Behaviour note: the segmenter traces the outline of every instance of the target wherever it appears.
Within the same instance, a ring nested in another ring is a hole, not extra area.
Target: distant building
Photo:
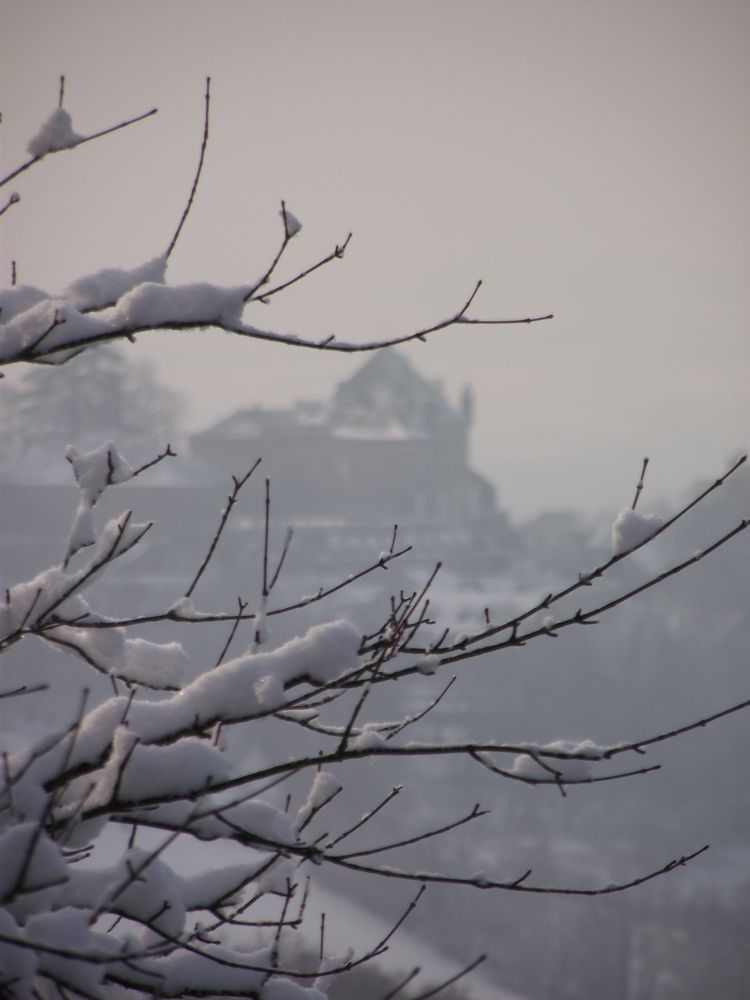
[[[494,487],[468,466],[467,449],[474,408],[470,390],[465,390],[460,407],[451,406],[438,386],[423,379],[401,353],[389,349],[375,354],[349,379],[340,384],[329,401],[299,403],[288,409],[245,408],[190,438],[190,456],[161,465],[150,481],[147,475],[108,491],[102,502],[101,518],[130,507],[138,519],[156,522],[146,546],[115,575],[120,582],[141,591],[144,582],[172,589],[182,584],[205,552],[232,475],[243,475],[259,456],[263,462],[229,522],[216,566],[215,592],[240,593],[247,585],[248,568],[262,544],[264,505],[258,481],[268,475],[272,481],[272,520],[276,545],[288,524],[296,531],[285,574],[328,578],[359,571],[389,546],[394,523],[399,525],[399,542],[414,546],[409,565],[442,562],[466,578],[479,578],[509,569],[521,546],[504,513],[497,510]],[[0,478],[0,564],[6,585],[59,559],[78,497],[66,464],[60,457],[58,475],[47,485],[28,479],[28,465],[7,466]]]
[[[467,452],[474,407],[471,390],[465,389],[460,407],[451,407],[440,387],[422,378],[402,354],[388,349],[375,354],[349,379],[339,384],[329,402],[304,402],[283,410],[256,408],[243,409],[190,439],[194,462],[213,480],[248,468],[255,457],[263,456],[263,472],[274,480],[274,516],[298,526],[312,564],[340,563],[340,557],[354,548],[371,551],[377,537],[381,548],[389,529],[397,522],[405,540],[413,543],[424,560],[442,558],[458,570],[485,573],[503,568],[518,546],[503,513],[498,512],[493,485],[469,467]]]

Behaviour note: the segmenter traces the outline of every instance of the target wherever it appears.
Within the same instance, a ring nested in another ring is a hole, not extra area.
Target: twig
[[[260,457],[242,478],[232,476],[233,484],[233,489],[227,500],[227,504],[222,512],[219,525],[210,544],[208,552],[195,575],[184,596],[189,599],[193,592],[204,572],[209,564],[223,532],[233,507],[241,490],[261,462]],[[223,620],[232,620],[235,616],[226,616]]]
[[[517,879],[505,881],[497,881],[485,878],[454,876],[432,873],[404,871],[390,867],[385,868],[347,861],[340,858],[326,856],[325,860],[342,867],[363,873],[381,876],[385,878],[439,884],[460,885],[485,889],[493,889],[534,894],[577,896],[595,896],[619,893],[646,883],[694,860],[708,850],[710,846],[706,845],[691,853],[671,860],[661,867],[627,881],[591,888],[571,888],[555,886],[527,885],[526,880],[532,872],[526,872]]]
[[[269,538],[270,516],[270,479],[266,476],[265,483],[265,507],[263,545],[262,572],[262,596],[264,599],[268,597],[268,558]]]
[[[309,340],[294,334],[273,332],[238,321],[232,322],[218,315],[200,319],[189,320],[165,319],[158,323],[124,321],[120,327],[114,327],[108,324],[99,332],[88,331],[83,334],[71,335],[69,339],[58,343],[42,352],[35,354],[26,347],[21,347],[13,354],[2,359],[0,365],[5,366],[22,361],[34,361],[40,364],[45,356],[79,348],[84,349],[101,342],[123,339],[130,339],[137,334],[167,329],[172,330],[200,330],[208,328],[218,329],[251,339],[275,343],[292,347],[351,354],[370,352],[416,340],[425,341],[429,335],[459,324],[506,325],[530,324],[552,319],[553,314],[510,319],[481,319],[470,320],[463,317],[463,306],[460,311],[442,321],[414,332],[389,338],[358,343],[328,337],[323,340]]]
[[[392,1000],[414,979],[420,974],[421,970],[420,966],[415,966],[407,975],[403,980],[399,981],[397,985],[381,998],[381,1000]]]
[[[698,494],[640,543],[624,552],[612,556],[590,572],[579,574],[578,580],[555,593],[551,593],[526,611],[498,625],[489,627],[461,642],[461,648],[465,649],[469,646],[485,641],[492,636],[510,629],[517,631],[518,627],[525,621],[582,588],[591,586],[594,581],[601,578],[614,566],[651,542],[670,528],[721,486],[747,462],[747,455],[741,455],[726,472]],[[731,537],[731,533],[720,541],[721,545]],[[555,628],[559,627],[560,623],[556,621]]]
[[[608,760],[622,753],[629,751],[644,753],[644,747],[651,746],[671,739],[706,726],[722,718],[750,708],[750,698],[732,706],[693,722],[642,740],[635,741],[625,744],[621,744],[606,751],[602,755],[603,759]]]
[[[332,848],[359,829],[372,819],[375,815],[394,799],[403,790],[403,786],[399,785],[394,787],[379,804],[361,817],[359,821],[332,840],[326,845],[328,849]]]
[[[351,231],[347,236],[346,240],[341,244],[336,246],[332,252],[309,267],[305,269],[292,278],[276,286],[272,289],[258,294],[251,294],[247,301],[259,301],[266,303],[270,298],[305,278],[323,266],[334,260],[343,259],[345,251],[352,237]]]
[[[233,641],[242,618],[244,612],[248,606],[248,602],[244,602],[238,595],[238,613],[234,618],[231,630],[224,644],[214,665],[215,668],[221,665]]]
[[[151,110],[79,139],[72,148],[77,148],[84,144],[149,118],[158,112],[158,108],[152,108]],[[46,154],[33,156],[0,180],[0,188],[16,177],[43,159]]]
[[[168,443],[164,452],[163,452],[150,461],[141,466],[135,470],[130,478],[135,478],[147,470],[158,464],[168,457],[178,457],[172,449],[170,444]]]
[[[178,225],[165,253],[165,260],[169,259],[187,219],[193,204],[202,171],[209,138],[210,85],[212,77],[208,76],[206,80],[204,118],[203,131],[198,164],[189,196]]]
[[[295,233],[289,231],[288,219],[285,201],[282,199],[280,213],[282,217],[284,233],[280,246],[271,263],[263,275],[245,294],[244,299],[246,303],[250,302],[270,279]],[[260,295],[259,298],[263,299],[268,296]]]
[[[466,824],[476,819],[489,814],[489,810],[482,810],[477,803],[468,814],[452,822],[417,835],[374,847],[338,855],[326,855],[330,860],[347,859],[369,856],[412,845],[428,839],[432,839]]]
[[[478,958],[468,965],[455,975],[445,980],[439,985],[424,992],[418,994],[411,998],[411,1000],[426,1000],[452,985],[470,973],[486,960],[487,955],[480,955]]]
[[[19,203],[21,199],[19,195],[14,192],[9,196],[8,200],[4,206],[0,210],[0,217],[14,205]]]
[[[36,693],[48,690],[49,686],[46,682],[31,686],[23,685],[18,688],[6,691],[0,691],[0,699],[7,698]]]
[[[644,481],[647,468],[649,463],[649,458],[644,456],[640,477],[635,490],[635,494],[632,502],[631,509],[635,510],[644,487]]]
[[[273,589],[279,577],[288,553],[289,548],[293,537],[293,529],[289,526],[286,533],[280,558],[275,571],[272,576],[268,586],[269,595]]]

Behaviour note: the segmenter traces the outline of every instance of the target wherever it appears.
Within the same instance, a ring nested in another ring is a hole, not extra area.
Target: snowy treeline
[[[473,866],[467,830],[463,865],[455,871],[428,871],[412,861],[414,846],[471,825],[486,813],[479,804],[408,833],[387,815],[398,814],[400,784],[332,829],[325,807],[346,799],[347,782],[357,785],[361,770],[386,760],[454,759],[488,778],[565,791],[568,786],[642,775],[656,768],[646,751],[708,721],[696,718],[677,730],[610,745],[579,737],[539,743],[471,738],[471,720],[455,740],[434,740],[417,731],[451,691],[451,666],[594,624],[615,608],[689,567],[748,527],[744,519],[705,548],[654,572],[647,580],[597,600],[597,585],[613,567],[660,536],[742,465],[742,459],[677,513],[658,522],[632,508],[615,521],[612,556],[504,621],[485,609],[473,630],[457,632],[432,619],[429,577],[415,590],[394,593],[375,627],[364,634],[345,619],[326,620],[325,600],[407,556],[396,529],[358,574],[286,603],[276,601],[291,534],[278,549],[269,541],[270,501],[266,502],[257,599],[217,609],[199,587],[241,492],[258,468],[238,471],[202,561],[171,601],[147,614],[97,611],[97,584],[159,531],[126,511],[100,525],[97,515],[102,495],[170,458],[170,446],[139,466],[107,442],[88,450],[72,447],[65,452],[81,497],[58,563],[22,582],[6,581],[0,608],[0,650],[21,672],[39,642],[74,657],[94,678],[81,686],[78,710],[42,732],[36,726],[6,734],[0,778],[0,987],[8,997],[105,996],[115,988],[158,997],[228,995],[270,1000],[320,1000],[333,979],[386,951],[390,939],[432,883],[516,894],[610,895],[665,875],[704,852],[700,846],[617,884],[550,885],[536,880],[533,872]],[[242,312],[342,255],[345,243],[303,272],[271,288],[271,279],[300,223],[282,204],[282,245],[258,282],[227,289],[204,283],[171,288],[166,282],[167,263],[193,200],[194,188],[169,249],[138,268],[108,268],[72,282],[59,297],[20,285],[1,293],[0,363],[61,363],[104,342],[160,328],[213,326],[246,336],[334,350],[364,349],[344,342],[309,343],[245,323]],[[393,929],[366,948],[352,951],[347,941],[329,939],[321,922],[305,962],[297,964],[295,945],[320,866],[411,887],[413,899],[393,916]],[[6,184],[49,154],[85,144],[61,107],[30,141],[28,161],[0,182]],[[411,685],[422,702],[391,717],[379,715],[377,691]],[[275,645],[274,622],[320,606],[320,622]],[[191,657],[190,629],[223,628],[216,657]],[[0,699],[45,700],[45,685],[0,682]],[[179,847],[187,841],[204,845],[201,871],[179,871]],[[242,727],[250,756],[240,760],[226,750],[226,735]],[[422,337],[453,323],[466,323],[475,292],[452,317],[410,336]],[[266,741],[268,726],[296,733],[294,740]],[[416,987],[417,973],[410,973],[401,989]],[[66,655],[58,666],[77,677]],[[565,602],[576,595],[582,603],[572,611]],[[467,972],[482,959],[466,955]]]

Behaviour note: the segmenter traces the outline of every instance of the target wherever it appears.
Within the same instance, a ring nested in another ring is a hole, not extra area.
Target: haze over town
[[[88,132],[157,105],[157,117],[43,166],[24,182],[22,202],[3,219],[2,274],[17,260],[19,280],[55,291],[80,274],[106,265],[133,266],[164,250],[183,208],[198,155],[205,74],[213,77],[212,137],[198,199],[170,269],[169,280],[248,281],[266,267],[279,239],[278,203],[283,197],[305,226],[286,262],[291,275],[354,232],[346,256],[254,317],[269,328],[362,340],[407,331],[454,313],[480,276],[485,281],[472,313],[486,318],[555,314],[555,320],[526,327],[460,327],[407,350],[420,371],[443,382],[453,402],[469,382],[478,398],[473,463],[499,487],[503,503],[520,518],[550,506],[615,511],[627,499],[644,454],[652,456],[652,494],[674,496],[748,443],[748,196],[750,141],[745,125],[750,11],[743,2],[680,2],[384,3],[110,3],[30,1],[2,6],[3,164],[16,164],[33,130],[56,104],[59,74],[66,73],[66,104],[78,129]],[[191,430],[247,405],[286,405],[301,397],[324,398],[361,360],[245,343],[208,332],[141,337],[137,355],[155,361],[162,381],[188,395]]]
[[[57,104],[61,73],[74,128],[87,134],[158,106],[159,115],[34,164],[3,213],[0,270],[4,287],[0,361],[61,349],[57,336],[124,336],[59,368],[11,363],[0,385],[0,650],[0,742],[9,790],[0,839],[16,845],[0,901],[25,895],[33,848],[23,861],[24,796],[40,811],[36,836],[56,808],[53,731],[70,724],[77,755],[97,773],[104,812],[131,780],[126,810],[160,796],[212,796],[215,774],[265,775],[301,758],[299,788],[263,786],[248,811],[251,840],[271,816],[285,851],[335,785],[308,748],[339,744],[330,765],[349,782],[320,822],[344,829],[402,783],[395,824],[386,809],[364,833],[396,845],[413,872],[467,872],[472,886],[435,885],[386,967],[391,975],[415,962],[444,977],[488,952],[474,995],[560,1000],[740,999],[746,995],[750,798],[747,793],[747,568],[750,474],[738,460],[725,484],[642,549],[667,512],[732,466],[748,434],[748,46],[750,10],[742,0],[359,2],[11,2],[1,2],[2,175],[26,159],[26,143]],[[396,350],[347,356],[206,331],[142,332],[126,344],[127,326],[175,325],[175,307],[215,320],[236,307],[256,327],[363,342],[414,331],[456,313],[481,277],[471,317],[556,317],[518,326],[457,326]],[[389,877],[354,879],[321,865],[323,883],[307,948],[319,950],[317,908],[332,910],[331,940],[378,939],[402,903]],[[225,840],[188,852],[182,825],[169,862],[179,874],[154,918],[145,892],[130,917],[148,924],[217,903]],[[81,906],[95,897],[74,874],[37,893],[33,920],[2,924],[0,993],[16,972],[17,933],[34,933],[37,918],[66,935],[65,899],[90,935]],[[302,224],[276,276],[281,283],[352,237],[344,255],[264,305],[236,290],[267,269],[291,216],[278,217],[282,198]],[[200,149],[205,77],[212,76],[210,140],[197,197],[163,279],[164,253],[187,201]],[[385,741],[415,723],[437,754],[379,755]],[[434,842],[421,832],[482,802],[492,816],[474,815]],[[94,865],[131,850],[111,829],[96,842]],[[589,786],[590,766],[612,768],[621,753],[637,771]],[[325,682],[356,704],[344,730],[340,702],[316,701]],[[228,484],[262,455],[263,467],[224,507]],[[515,893],[527,884],[584,887],[578,896]],[[68,283],[104,267],[137,268],[78,285],[76,302]],[[652,458],[638,511],[628,509],[645,454]],[[299,996],[274,974],[266,997]],[[362,658],[376,664],[357,708]],[[180,959],[163,995],[183,992]],[[287,695],[302,686],[301,714],[287,713]],[[170,440],[180,455],[145,468]],[[190,897],[190,877],[206,874],[206,894]],[[55,782],[80,779],[66,756]],[[45,125],[37,141],[46,154],[54,127]],[[137,851],[158,834],[139,829]]]

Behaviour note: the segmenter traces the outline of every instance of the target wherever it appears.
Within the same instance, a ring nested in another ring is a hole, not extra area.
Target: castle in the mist
[[[101,517],[131,507],[136,518],[155,522],[147,545],[122,575],[173,585],[172,575],[186,574],[213,530],[233,474],[241,477],[259,457],[263,460],[226,527],[221,567],[222,580],[239,579],[256,555],[264,519],[263,479],[271,479],[273,537],[293,526],[294,538],[288,561],[288,573],[327,577],[356,572],[389,546],[394,523],[399,525],[399,544],[414,546],[409,563],[432,564],[439,559],[461,576],[478,579],[507,569],[518,556],[520,541],[497,504],[493,485],[469,466],[468,449],[474,409],[471,391],[465,388],[460,405],[452,406],[439,386],[422,378],[403,355],[390,349],[373,355],[352,377],[340,383],[329,400],[299,403],[287,409],[245,408],[189,438],[179,458],[142,477],[106,492]],[[6,466],[1,477],[2,563],[11,580],[58,559],[78,497],[65,462],[60,462],[62,475],[42,483],[25,478],[28,465]],[[130,441],[114,428],[87,426],[87,432],[113,438],[129,454]]]
[[[488,572],[498,569],[513,549],[505,515],[499,512],[492,484],[468,466],[468,448],[474,408],[471,389],[465,388],[459,407],[452,406],[439,386],[422,378],[402,354],[390,349],[374,354],[351,378],[339,384],[329,401],[299,403],[288,409],[247,408],[237,412],[190,439],[192,457],[202,476],[213,479],[247,467],[253,457],[263,457],[263,474],[271,476],[274,486],[273,503],[276,516],[297,525],[312,561],[337,562],[345,552],[386,541],[387,531],[397,522],[404,539],[415,545],[424,559],[444,558],[458,569]]]
[[[279,482],[282,509],[305,521],[320,520],[358,524],[387,521],[463,523],[497,514],[493,486],[468,466],[467,450],[473,407],[471,389],[465,389],[461,408],[452,408],[437,385],[422,379],[404,357],[392,350],[375,354],[349,380],[340,383],[329,402],[301,402],[289,409],[243,409],[191,438],[191,453],[197,464],[217,472],[245,467],[252,452],[263,456],[264,469]]]

